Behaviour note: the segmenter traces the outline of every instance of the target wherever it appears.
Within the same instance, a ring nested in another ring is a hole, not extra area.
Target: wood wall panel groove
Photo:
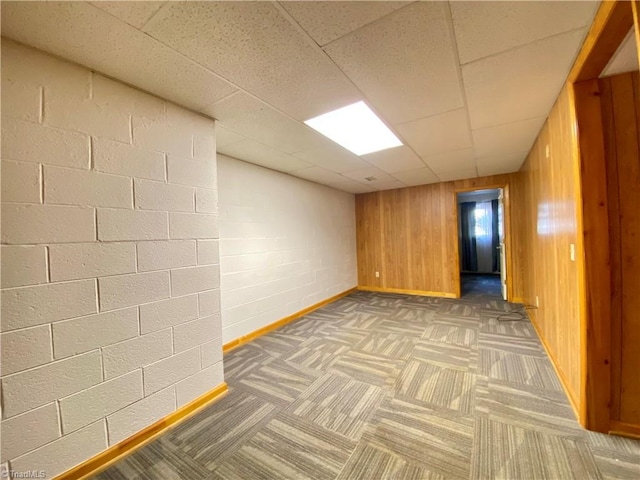
[[[640,168],[640,109],[639,74],[635,72],[605,78],[598,81],[601,93],[600,99],[603,124],[607,178],[611,275],[611,418],[615,422],[640,428],[640,350],[640,280]]]
[[[512,175],[493,176],[356,195],[356,217],[358,256],[358,277],[360,286],[414,291],[437,292],[455,297],[460,295],[456,192],[477,189],[506,187],[512,179]],[[375,277],[375,271],[380,272],[380,278]]]
[[[571,88],[565,85],[521,169],[514,184],[514,200],[511,207],[518,213],[512,217],[517,221],[514,227],[517,254],[516,271],[517,281],[525,304],[534,305],[539,297],[539,308],[530,310],[530,315],[549,352],[578,416],[581,408],[581,359],[583,348],[581,337],[581,292],[579,282],[579,262],[581,251],[579,220],[580,186],[577,174],[578,166]],[[576,249],[576,262],[570,259],[570,244]],[[549,146],[549,158],[545,155]]]

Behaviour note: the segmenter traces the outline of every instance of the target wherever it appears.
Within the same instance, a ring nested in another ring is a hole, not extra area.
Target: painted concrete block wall
[[[223,382],[220,311],[215,138],[213,121],[76,66],[5,40],[2,44],[2,200],[1,384],[2,388],[1,457],[13,471],[42,470],[52,477],[126,438]]]
[[[227,157],[218,154],[220,218],[220,253],[223,344],[357,285],[354,195]]]

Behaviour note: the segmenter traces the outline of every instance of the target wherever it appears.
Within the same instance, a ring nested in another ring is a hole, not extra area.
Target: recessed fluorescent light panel
[[[305,121],[304,123],[355,154],[362,155],[404,145],[394,134],[375,114],[364,102],[360,101]]]

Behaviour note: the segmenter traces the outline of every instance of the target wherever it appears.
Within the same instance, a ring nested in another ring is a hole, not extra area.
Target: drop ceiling
[[[639,64],[638,51],[634,34],[635,32],[633,28],[632,28],[614,54],[600,76],[601,77],[606,77],[629,72],[634,72],[639,70]]]
[[[218,120],[218,152],[349,192],[358,193],[517,171],[532,145],[563,84],[597,8],[599,2],[383,2],[288,2],[173,2],[2,2],[2,35],[76,62]],[[363,99],[401,139],[405,146],[358,157],[304,125],[304,120]]]

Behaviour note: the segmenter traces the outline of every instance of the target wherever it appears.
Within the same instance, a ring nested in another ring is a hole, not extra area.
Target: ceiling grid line
[[[468,129],[473,139],[473,131],[468,108],[468,104],[462,71],[462,65],[460,61],[460,56],[455,31],[455,27],[451,10],[451,6],[450,2],[447,2],[446,16],[449,36],[453,46],[457,68],[456,67],[461,94],[465,111],[465,116]],[[476,175],[479,175],[478,170],[477,159],[475,155],[475,144],[472,148],[474,149],[474,168],[476,172]]]
[[[597,2],[354,2],[278,1],[268,2],[3,2],[2,35],[87,67],[92,70],[216,119],[220,153],[354,193],[517,171],[548,114],[597,6]],[[309,128],[303,121],[363,99],[405,145],[358,157]],[[368,176],[379,178],[367,184]]]
[[[402,141],[404,146],[408,147],[422,162],[427,169],[435,176],[435,174],[403,137],[385,118],[383,114],[377,110],[372,102],[364,93],[322,47],[320,47],[304,28],[279,4],[282,2],[275,2],[276,7],[284,17],[288,21],[303,33],[313,45],[317,46],[319,51],[333,64],[340,70],[353,86],[360,94],[362,98],[378,117],[382,119],[386,126]],[[384,16],[366,24],[353,31],[346,34],[339,38],[332,41],[332,43],[356,32],[362,28],[371,25],[380,20],[394,14],[403,9],[416,2],[411,2],[410,4],[393,11]],[[358,182],[366,186],[363,182]],[[370,164],[373,168],[375,166]]]

